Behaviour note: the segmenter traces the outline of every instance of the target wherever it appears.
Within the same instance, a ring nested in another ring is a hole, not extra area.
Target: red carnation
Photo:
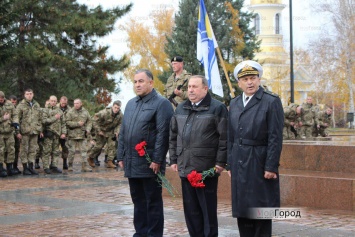
[[[211,168],[208,170],[204,171],[201,173],[199,173],[195,170],[194,170],[190,173],[187,176],[187,178],[192,186],[192,187],[199,188],[204,188],[205,186],[206,185],[202,182],[208,177],[213,177],[215,174],[215,168]]]
[[[140,156],[144,156],[145,154],[145,146],[147,145],[146,141],[142,141],[142,142],[137,144],[135,147],[135,148],[137,151],[139,155]]]

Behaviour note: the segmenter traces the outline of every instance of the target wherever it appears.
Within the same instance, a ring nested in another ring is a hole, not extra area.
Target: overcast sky
[[[123,6],[133,2],[134,6],[131,12],[120,19],[116,24],[116,30],[106,37],[99,41],[110,46],[109,54],[118,58],[128,51],[125,32],[121,31],[119,25],[125,22],[129,17],[133,17],[137,20],[149,23],[149,13],[157,9],[166,8],[173,8],[178,11],[179,0],[100,0],[78,0],[78,2],[87,4],[90,7],[95,7],[100,4],[105,8],[110,8],[116,6]],[[318,15],[311,11],[309,0],[298,0],[293,2],[293,38],[294,48],[306,48],[309,41],[317,36],[320,32],[322,27],[327,27],[327,22],[322,22],[322,18]],[[284,36],[284,44],[287,51],[289,50],[289,8],[288,6],[289,0],[283,0],[283,2],[286,6],[282,13],[282,27],[281,32]],[[135,96],[132,89],[132,85],[129,81],[125,83],[121,84],[121,94],[114,96],[114,99],[121,99],[124,106],[127,101]],[[246,0],[244,6],[248,5],[250,1]]]

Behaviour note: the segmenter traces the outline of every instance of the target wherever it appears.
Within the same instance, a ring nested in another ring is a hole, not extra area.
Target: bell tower
[[[282,4],[282,0],[251,0],[251,4],[248,6],[249,10],[254,12],[256,16],[254,20],[255,32],[258,37],[262,42],[260,46],[260,52],[256,54],[256,58],[261,64],[270,63],[284,64],[288,59],[288,55],[285,51],[283,45],[283,39],[281,23],[282,19],[282,11],[286,5]]]

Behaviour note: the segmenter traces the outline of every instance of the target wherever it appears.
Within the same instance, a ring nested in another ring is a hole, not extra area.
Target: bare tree
[[[347,90],[348,98],[349,111],[354,113],[354,90],[353,85],[354,79],[355,65],[354,61],[355,57],[355,0],[326,0],[312,5],[314,10],[319,13],[323,14],[330,19],[330,25],[323,30],[323,36],[327,36],[325,39],[311,43],[311,47],[313,53],[318,51],[319,63],[318,65],[322,70],[322,75],[329,75],[330,71],[331,71],[338,81],[338,89],[343,89],[340,83],[345,82]],[[321,55],[320,52],[324,52]],[[317,54],[313,56],[317,57]],[[337,91],[338,94],[341,91]],[[318,48],[318,50],[313,49]]]

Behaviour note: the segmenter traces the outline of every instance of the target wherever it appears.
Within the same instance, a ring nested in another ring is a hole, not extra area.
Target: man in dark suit
[[[226,164],[227,154],[227,120],[228,112],[226,106],[217,100],[212,98],[208,91],[208,81],[204,76],[196,75],[190,78],[188,84],[188,95],[189,99],[179,104],[171,121],[170,128],[169,151],[171,162],[171,166],[174,171],[178,171],[181,179],[183,202],[185,218],[190,236],[199,237],[211,237],[218,236],[217,205],[217,190],[219,173],[223,171]],[[207,177],[204,181],[205,187],[201,188],[192,187],[187,178],[189,173],[194,170],[200,173],[213,168],[217,174],[212,177]]]
[[[239,87],[243,90],[243,94],[232,100],[230,104],[230,110],[228,122],[229,126],[228,145],[228,163],[230,166],[230,173],[232,181],[232,216],[238,218],[239,233],[241,237],[270,237],[272,233],[272,223],[271,219],[258,219],[251,215],[252,208],[267,208],[280,206],[280,192],[278,168],[282,145],[282,136],[284,120],[283,110],[280,98],[276,95],[263,89],[260,85],[260,81],[263,71],[261,66],[256,61],[244,61],[237,65],[234,71],[234,75],[238,82]]]

